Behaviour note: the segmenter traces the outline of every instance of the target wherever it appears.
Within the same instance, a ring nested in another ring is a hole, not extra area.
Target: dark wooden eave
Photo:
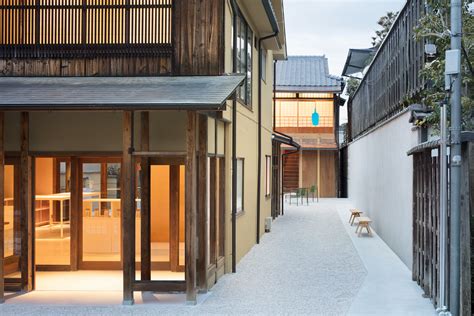
[[[0,78],[0,111],[17,110],[25,111],[40,110],[52,111],[57,110],[212,110],[210,111],[225,110],[225,102],[243,82],[245,76],[233,74],[218,76],[171,76],[149,77],[8,77]]]

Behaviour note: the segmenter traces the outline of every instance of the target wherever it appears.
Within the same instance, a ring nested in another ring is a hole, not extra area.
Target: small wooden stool
[[[363,212],[356,209],[352,209],[350,210],[351,214],[349,221],[349,222],[351,225],[351,227],[354,223],[355,219],[360,217]]]
[[[358,220],[358,225],[356,229],[356,235],[357,233],[359,237],[361,233],[363,228],[365,228],[366,229],[368,234],[371,235],[372,235],[371,229],[370,228],[370,224],[372,221],[370,218],[366,217],[359,217]]]

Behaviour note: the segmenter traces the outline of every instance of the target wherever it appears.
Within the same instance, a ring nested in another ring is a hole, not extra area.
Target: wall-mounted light
[[[425,54],[426,54],[428,58],[432,58],[436,57],[437,52],[437,48],[435,44],[425,44]]]

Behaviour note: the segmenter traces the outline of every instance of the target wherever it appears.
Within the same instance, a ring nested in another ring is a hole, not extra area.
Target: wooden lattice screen
[[[413,280],[417,282],[424,291],[427,296],[431,298],[435,306],[438,304],[439,298],[439,202],[440,193],[439,186],[439,155],[432,155],[432,149],[427,149],[414,155],[413,200],[413,267],[412,272],[413,276]]]
[[[0,0],[0,55],[6,57],[53,57],[57,55],[69,57],[74,57],[80,54],[125,54],[142,55],[171,53],[172,31],[172,0]]]

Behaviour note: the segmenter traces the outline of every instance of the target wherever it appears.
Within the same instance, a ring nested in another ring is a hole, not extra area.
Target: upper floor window
[[[235,22],[235,34],[233,35],[237,37],[236,43],[238,45],[234,51],[236,62],[236,73],[246,74],[245,84],[238,90],[238,97],[243,103],[249,107],[252,107],[252,76],[253,54],[253,42],[254,36],[252,30],[245,20],[241,15],[237,14]]]
[[[0,55],[11,53],[13,47],[16,58],[25,54],[30,58],[32,52],[38,52],[42,58],[57,54],[61,56],[68,55],[75,57],[77,53],[85,53],[106,54],[115,52],[120,53],[158,53],[162,52],[159,47],[166,49],[171,46],[171,28],[172,0],[151,0],[147,1],[131,0],[13,0],[0,2]]]

